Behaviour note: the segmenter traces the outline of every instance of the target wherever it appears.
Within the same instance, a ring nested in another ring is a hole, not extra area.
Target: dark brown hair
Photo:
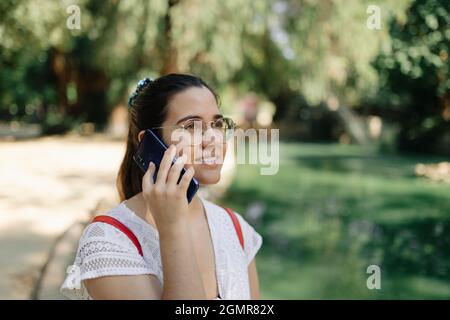
[[[121,202],[128,199],[142,191],[142,179],[144,174],[133,159],[133,155],[137,151],[138,143],[138,133],[142,130],[149,128],[161,126],[165,119],[167,114],[167,106],[170,100],[174,95],[192,87],[206,87],[212,92],[219,104],[219,98],[215,91],[210,87],[200,78],[192,75],[184,74],[168,74],[156,79],[143,87],[139,92],[135,93],[135,97],[131,101],[129,107],[129,127],[125,155],[119,169],[116,183]]]

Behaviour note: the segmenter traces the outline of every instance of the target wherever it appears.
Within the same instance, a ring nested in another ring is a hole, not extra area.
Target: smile
[[[210,165],[219,164],[219,159],[216,157],[205,157],[197,160],[198,164],[199,163]]]

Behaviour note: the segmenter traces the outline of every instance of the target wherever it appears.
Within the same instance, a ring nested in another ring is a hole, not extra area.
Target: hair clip
[[[129,107],[131,107],[139,93],[149,84],[153,82],[154,82],[154,80],[150,78],[145,78],[139,81],[135,90],[130,97],[128,103]]]

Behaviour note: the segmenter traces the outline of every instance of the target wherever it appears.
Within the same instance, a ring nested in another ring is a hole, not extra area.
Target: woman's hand
[[[186,161],[186,155],[184,154],[177,159],[172,167],[171,164],[177,152],[176,145],[171,145],[165,152],[161,162],[155,184],[153,181],[153,175],[155,171],[155,165],[151,163],[143,178],[142,183],[143,196],[147,210],[151,212],[159,231],[169,230],[182,224],[187,223],[188,203],[186,195],[189,184],[194,174],[194,169],[191,167],[185,172],[179,184],[177,184],[182,169]]]

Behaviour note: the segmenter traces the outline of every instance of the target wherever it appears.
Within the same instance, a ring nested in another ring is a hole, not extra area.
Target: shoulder
[[[131,252],[133,252],[137,250],[132,242],[127,235],[115,226],[105,222],[95,221],[88,224],[83,231],[80,240],[79,250],[83,249],[83,247],[101,243],[108,244],[111,248],[117,247],[121,247],[122,251],[125,250]],[[127,212],[120,205],[107,212],[100,215],[110,217],[116,220],[127,228],[131,230],[132,221]]]
[[[92,222],[86,226],[80,238],[78,252],[81,259],[91,254],[93,250],[96,251],[103,251],[107,250],[111,252],[116,250],[125,251],[131,253],[133,252],[133,244],[129,238],[121,231],[112,225],[101,222]]]
[[[158,237],[156,228],[138,216],[132,211],[122,202],[118,206],[103,214],[101,214],[115,219],[136,237],[141,245],[148,244],[156,245],[158,242]],[[130,245],[135,246],[131,241],[127,235],[116,227],[102,222],[92,222],[86,229],[86,236],[88,236],[88,229],[96,229],[100,228],[109,230],[108,235],[113,236],[116,240],[124,242]]]
[[[261,247],[263,242],[263,238],[261,234],[257,232],[254,226],[243,215],[232,208],[230,208],[239,223],[243,235],[244,241],[244,249],[248,265],[251,262]],[[212,208],[216,210],[216,214],[220,216],[223,224],[230,227],[226,230],[234,229],[233,223],[229,215],[224,208],[211,202],[209,202]]]
[[[250,223],[239,213],[235,211],[235,215],[236,215],[240,223],[244,239],[244,249],[247,259],[247,264],[250,264],[254,258],[261,247],[263,242],[263,238],[261,234],[257,231],[254,226]]]
[[[80,238],[76,258],[80,264],[86,264],[91,260],[106,259],[108,260],[115,259],[117,263],[126,259],[134,261],[134,264],[141,266],[144,261],[148,263],[154,264],[155,257],[151,253],[159,246],[157,234],[151,229],[149,225],[145,225],[145,221],[135,215],[121,204],[107,212],[99,214],[112,219],[113,225],[106,221],[92,221],[85,227]]]
[[[82,281],[105,276],[112,276],[154,274],[159,277],[160,271],[155,263],[150,263],[143,258],[135,245],[126,234],[114,226],[103,222],[91,222],[85,227],[80,238],[75,258],[74,264],[70,266],[70,271],[60,289],[62,294],[70,298],[87,298]],[[104,214],[102,214],[114,217],[129,228],[132,223],[125,213],[116,208]]]

